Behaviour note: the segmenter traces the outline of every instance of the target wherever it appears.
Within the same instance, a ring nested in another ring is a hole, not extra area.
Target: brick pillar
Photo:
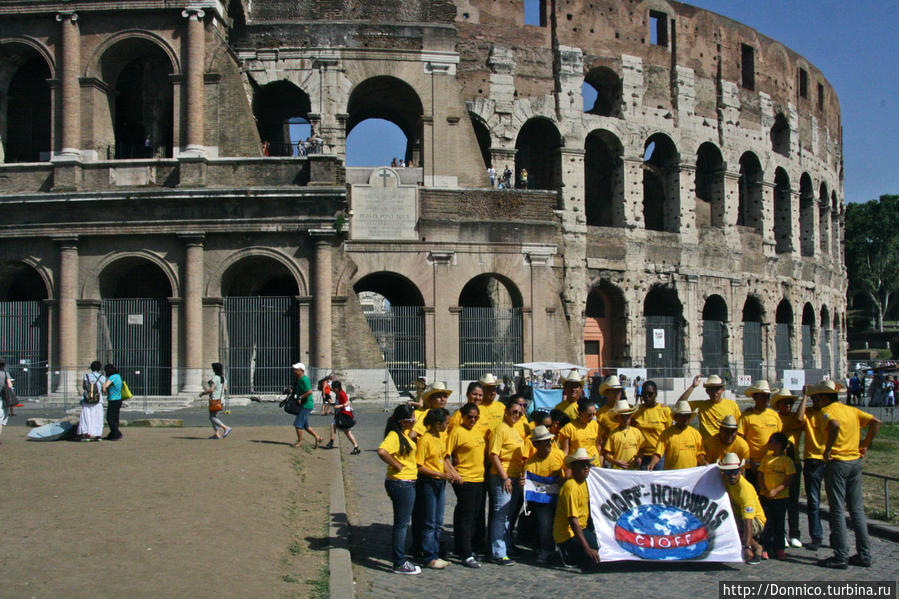
[[[78,358],[77,354],[78,348],[77,306],[76,302],[79,273],[79,256],[77,244],[77,237],[55,238],[59,248],[59,265],[58,278],[59,282],[58,301],[58,339],[60,376],[56,392],[69,391],[73,390],[77,374]]]
[[[204,236],[200,234],[179,234],[186,246],[184,269],[183,300],[183,329],[185,354],[182,361],[185,370],[182,382],[182,391],[189,393],[196,393],[202,390],[203,348],[203,310]]]
[[[334,234],[334,230],[314,230],[309,232],[313,239],[315,247],[313,275],[313,316],[314,352],[311,360],[311,366],[326,369],[331,368],[331,345],[332,325],[331,302],[332,291],[331,240]]]
[[[61,155],[75,159],[80,158],[81,136],[81,116],[79,72],[80,68],[80,35],[77,12],[61,12],[56,14],[56,20],[61,23],[61,45],[62,49],[61,58],[62,65],[60,78],[62,105],[61,118],[62,126]]]
[[[204,91],[205,32],[203,19],[205,15],[204,10],[196,8],[189,8],[182,11],[182,16],[187,19],[187,37],[186,90],[187,105],[186,114],[186,152],[192,155],[205,156],[204,129],[204,110],[205,106]]]

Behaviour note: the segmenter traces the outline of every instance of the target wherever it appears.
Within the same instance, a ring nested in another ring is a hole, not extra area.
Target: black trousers
[[[472,541],[475,530],[476,515],[482,520],[484,516],[483,503],[485,494],[483,482],[473,483],[467,481],[460,484],[454,484],[453,487],[457,501],[454,511],[453,520],[455,554],[463,560],[473,554]]]
[[[785,519],[790,500],[789,498],[777,499],[773,499],[760,498],[761,502],[766,518],[766,524],[763,533],[763,546],[768,550],[781,550],[785,548]]]
[[[119,429],[120,413],[122,402],[121,400],[115,400],[113,401],[109,401],[107,407],[107,423],[110,430],[107,439],[119,439],[123,436]]]

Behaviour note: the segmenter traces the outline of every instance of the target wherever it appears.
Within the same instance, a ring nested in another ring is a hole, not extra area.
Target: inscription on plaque
[[[351,234],[353,239],[366,240],[397,240],[416,239],[417,203],[416,199],[417,189],[415,185],[401,185],[398,175],[392,168],[375,168],[371,174],[367,185],[355,184],[352,188],[352,204],[353,214],[351,222]]]

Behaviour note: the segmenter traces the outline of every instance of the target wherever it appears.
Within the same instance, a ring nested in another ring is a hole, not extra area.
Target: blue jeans
[[[640,469],[644,471],[648,470],[649,463],[650,463],[654,455],[643,455],[641,459]],[[664,470],[664,457],[660,457],[659,461],[655,467],[655,471],[660,471]]]
[[[845,515],[848,511],[851,518],[855,536],[857,552],[861,559],[867,561],[871,561],[870,544],[862,493],[862,472],[861,459],[849,461],[832,460],[826,464],[825,479],[830,515],[830,544],[835,553],[834,557],[841,562],[847,562],[849,554]]]
[[[823,537],[823,532],[820,515],[820,499],[821,483],[824,477],[825,467],[826,463],[822,460],[808,458],[804,460],[803,469],[803,475],[807,500],[807,512],[809,531],[812,540],[816,540],[821,541]]]
[[[551,553],[555,546],[553,538],[553,524],[557,501],[548,504],[530,503],[527,505],[534,518],[538,542],[538,549],[542,552]]]
[[[411,518],[413,506],[415,501],[415,481],[409,480],[398,480],[386,479],[385,488],[393,504],[392,550],[393,564],[395,568],[407,561],[405,552],[406,538]]]
[[[507,493],[503,487],[503,482],[499,475],[490,474],[488,480],[488,491],[490,499],[490,508],[492,515],[490,526],[490,541],[492,557],[497,560],[507,556],[507,549],[512,545],[511,538],[511,523],[514,519],[513,506],[517,506],[517,499],[521,492],[521,486],[516,478],[512,479],[512,493]]]
[[[424,563],[428,563],[439,558],[440,540],[444,516],[446,481],[420,475],[416,485],[416,498],[421,507],[421,538],[420,542]]]

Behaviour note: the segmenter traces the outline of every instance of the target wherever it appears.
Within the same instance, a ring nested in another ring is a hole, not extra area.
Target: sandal
[[[361,453],[361,449],[357,446],[350,452],[352,456],[353,455],[357,455]]]

